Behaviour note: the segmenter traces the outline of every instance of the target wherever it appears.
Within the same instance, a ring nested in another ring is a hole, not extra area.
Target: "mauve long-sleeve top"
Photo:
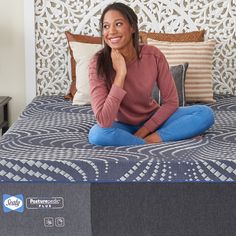
[[[150,132],[154,132],[161,124],[163,124],[178,107],[178,97],[176,87],[166,59],[159,49],[150,45],[141,45],[140,59],[136,59],[127,64],[127,74],[125,80],[124,87],[121,88],[113,84],[110,90],[108,90],[104,80],[97,75],[96,70],[97,58],[95,55],[89,64],[89,79],[92,108],[98,123],[101,127],[111,127],[113,121],[118,121],[132,125],[138,125],[142,123]],[[152,97],[152,91],[155,84],[156,83],[161,92],[162,102],[161,107]]]

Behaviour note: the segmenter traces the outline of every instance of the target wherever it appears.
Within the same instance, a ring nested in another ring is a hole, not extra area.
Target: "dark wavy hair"
[[[130,7],[124,4],[119,2],[114,2],[116,3],[109,4],[104,10],[101,16],[100,21],[100,27],[101,37],[102,35],[103,29],[103,25],[104,17],[107,12],[111,10],[115,10],[120,12],[128,21],[129,23],[132,27],[134,31],[133,35],[132,36],[133,44],[137,54],[137,55],[139,59],[139,39],[138,20],[137,16],[135,13]],[[113,81],[114,70],[112,64],[111,55],[110,57],[111,52],[111,48],[104,42],[104,48],[97,53],[97,74],[105,79],[107,87],[109,90],[111,88]]]

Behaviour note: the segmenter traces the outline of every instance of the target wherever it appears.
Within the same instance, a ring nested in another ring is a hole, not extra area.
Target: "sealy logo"
[[[7,213],[11,211],[14,211],[22,213],[24,210],[24,198],[22,194],[17,195],[13,196],[7,194],[3,194],[3,210],[6,214]]]

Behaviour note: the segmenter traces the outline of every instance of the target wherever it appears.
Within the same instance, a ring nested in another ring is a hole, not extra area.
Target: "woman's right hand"
[[[123,88],[124,82],[127,72],[126,64],[125,60],[123,56],[118,50],[112,49],[111,54],[112,63],[113,65],[113,69],[115,70],[116,74],[114,82],[116,85]]]

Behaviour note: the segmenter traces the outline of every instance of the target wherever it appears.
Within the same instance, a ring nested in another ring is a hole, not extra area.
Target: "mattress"
[[[192,139],[175,142],[171,142],[160,144],[148,144],[136,146],[120,147],[109,147],[95,146],[88,143],[87,133],[96,121],[90,106],[84,106],[72,105],[71,101],[66,100],[61,96],[41,96],[35,98],[24,110],[18,119],[0,139],[0,182],[32,182],[48,183],[52,182],[67,183],[84,182],[88,183],[123,182],[227,182],[236,181],[236,96],[216,96],[216,103],[207,104],[214,109],[215,117],[215,125],[205,133],[201,139]]]

